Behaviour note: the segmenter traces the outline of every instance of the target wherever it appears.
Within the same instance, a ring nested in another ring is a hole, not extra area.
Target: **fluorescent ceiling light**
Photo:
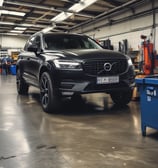
[[[28,28],[24,27],[16,27],[13,29],[18,30],[26,30]]]
[[[18,24],[11,22],[6,22],[0,21],[0,25],[10,25],[17,26],[30,27],[43,28],[45,28],[45,25],[41,25],[31,24]]]
[[[13,36],[18,36],[19,34],[16,34],[16,33],[0,33],[1,35],[9,35],[9,36],[11,35],[12,36],[13,35]],[[20,35],[21,35],[21,34]]]
[[[4,0],[0,0],[0,6],[4,6],[3,5]]]
[[[46,33],[47,32],[48,32],[54,28],[52,27],[47,27],[43,29],[42,32]]]
[[[11,33],[0,33],[0,35],[4,35],[13,36],[20,36],[24,37],[25,36],[30,37],[31,34],[23,34]]]
[[[53,26],[45,27],[47,28],[42,29],[42,33],[43,31],[45,33],[50,31],[56,27],[55,23]]]
[[[75,12],[76,13],[82,11],[84,9],[97,1],[99,0],[83,0],[81,1],[78,3],[77,3],[68,9],[69,12],[62,12],[53,18],[52,17],[51,21],[56,22],[61,22],[65,20],[74,14],[71,12]]]
[[[31,24],[20,24],[20,26],[29,27],[34,27],[41,28],[45,28],[45,25],[41,25]]]
[[[0,24],[3,25],[15,25],[15,23],[11,22],[4,22],[0,21]]]
[[[66,12],[62,12],[56,16],[55,17],[51,19],[51,21],[56,22],[61,22],[65,20],[74,14]]]
[[[86,8],[97,1],[98,0],[82,0],[82,1],[74,5],[68,9],[68,11],[79,12]]]
[[[12,11],[4,10],[0,10],[0,14],[12,15],[19,16],[24,16],[26,14],[24,12],[20,12]]]
[[[17,30],[12,30],[9,32],[14,33],[23,33],[23,31]]]

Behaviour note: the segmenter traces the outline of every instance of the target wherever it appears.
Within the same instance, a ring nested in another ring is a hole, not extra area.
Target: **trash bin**
[[[140,78],[136,79],[136,83],[140,94],[140,98],[141,114],[141,125],[142,135],[145,136],[146,136],[146,127],[150,127],[156,129],[158,129],[158,76],[150,76],[152,77]]]
[[[16,65],[11,65],[10,67],[10,71],[12,75],[16,75]]]

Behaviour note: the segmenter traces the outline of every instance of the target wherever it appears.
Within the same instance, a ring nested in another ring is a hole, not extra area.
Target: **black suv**
[[[19,94],[27,94],[30,85],[40,88],[41,102],[44,111],[49,112],[53,111],[58,103],[60,98],[64,96],[72,97],[72,96],[78,94],[104,92],[110,94],[112,99],[114,103],[121,105],[128,104],[132,97],[132,89],[134,85],[134,68],[132,64],[131,59],[127,56],[121,53],[108,50],[104,49],[94,40],[89,37],[85,35],[62,33],[48,33],[38,32],[29,38],[24,48],[24,51],[20,53],[19,58],[17,62],[17,89]]]

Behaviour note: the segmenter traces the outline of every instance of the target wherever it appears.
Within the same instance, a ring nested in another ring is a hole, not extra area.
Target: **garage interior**
[[[38,89],[33,87],[29,88],[29,94],[24,96],[18,95],[16,88],[16,73],[13,68],[7,75],[1,68],[0,73],[0,168],[115,168],[120,168],[124,167],[131,168],[157,168],[158,163],[157,156],[158,153],[157,148],[158,131],[148,126],[146,136],[142,136],[141,123],[141,115],[142,107],[140,104],[140,93],[137,87],[133,89],[133,99],[126,107],[119,107],[114,104],[109,96],[103,93],[81,95],[83,96],[76,101],[68,99],[62,101],[62,106],[60,111],[49,114],[43,111],[40,104],[40,93]],[[130,56],[135,67],[136,78],[143,78],[149,75],[156,75],[157,73],[158,26],[158,2],[155,0],[87,0],[36,0],[32,1],[28,0],[0,0],[0,55],[1,61],[4,56],[11,56],[13,66],[15,68],[18,55],[23,48],[28,38],[33,34],[39,31],[45,31],[86,34],[99,42],[104,48],[121,52]],[[152,48],[154,54],[154,65],[150,71],[146,68],[142,73],[142,68],[139,67],[140,56],[142,53],[142,49],[145,39]],[[154,95],[149,95],[150,99]],[[150,111],[151,107],[146,107]]]

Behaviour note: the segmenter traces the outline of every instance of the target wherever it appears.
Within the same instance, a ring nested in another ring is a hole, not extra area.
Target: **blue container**
[[[16,75],[16,65],[12,65],[11,64],[10,69],[12,75]]]
[[[141,125],[142,135],[145,136],[146,136],[146,127],[150,127],[156,129],[158,129],[158,76],[151,76],[153,77],[149,77],[140,79],[136,79],[136,83],[139,91],[140,92],[140,96],[141,112]]]

